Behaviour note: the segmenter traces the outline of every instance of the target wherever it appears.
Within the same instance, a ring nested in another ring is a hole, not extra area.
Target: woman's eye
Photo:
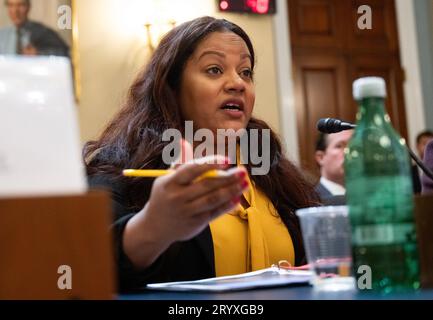
[[[205,71],[207,71],[207,73],[214,75],[218,74],[222,74],[222,70],[218,67],[213,67],[209,68]]]
[[[246,69],[242,71],[241,74],[244,77],[250,78],[252,79],[253,78],[253,74],[252,70],[248,69]]]

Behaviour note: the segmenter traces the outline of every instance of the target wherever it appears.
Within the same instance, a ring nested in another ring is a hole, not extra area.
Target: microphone
[[[351,123],[342,121],[338,119],[332,118],[321,118],[317,123],[317,128],[320,132],[328,134],[340,132],[346,130],[350,130],[356,128],[356,125]],[[411,157],[415,162],[429,178],[433,180],[433,172],[428,168],[424,164],[415,154],[409,147],[406,143],[407,149]]]
[[[320,132],[329,134],[332,133],[336,133],[345,130],[355,129],[356,125],[333,118],[322,118],[324,119],[320,119],[317,123],[317,128]]]

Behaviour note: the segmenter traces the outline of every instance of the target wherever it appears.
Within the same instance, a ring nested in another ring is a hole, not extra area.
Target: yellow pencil
[[[174,170],[169,170],[171,169],[165,170],[160,170],[148,169],[144,170],[132,169],[127,169],[123,170],[123,176],[132,177],[159,177],[174,172]],[[224,171],[214,170],[210,170],[199,177],[200,179],[207,178],[211,178],[218,177],[226,175]]]

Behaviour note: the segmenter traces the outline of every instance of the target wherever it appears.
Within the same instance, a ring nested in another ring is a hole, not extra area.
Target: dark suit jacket
[[[324,185],[319,182],[315,187],[315,192],[319,195],[321,202],[325,205],[346,205],[346,199],[345,195],[334,196]]]
[[[317,194],[318,194],[321,199],[326,198],[333,196],[331,192],[322,184],[320,182],[315,186],[315,190]]]
[[[123,251],[122,239],[124,230],[127,223],[140,209],[132,209],[128,202],[128,195],[124,187],[118,183],[113,183],[109,176],[103,175],[89,177],[89,185],[93,188],[99,188],[108,189],[112,194],[114,217],[113,229],[115,250],[118,269],[118,278],[119,290],[122,292],[134,290],[144,287],[146,283],[192,280],[215,277],[215,270],[213,244],[210,228],[208,225],[199,235],[188,241],[178,242],[174,244],[161,255],[154,264],[145,270],[136,270],[129,259]],[[292,236],[297,264],[303,263],[304,257],[298,256],[299,248],[300,244],[296,242]],[[144,191],[149,199],[151,184],[149,184],[149,190]]]

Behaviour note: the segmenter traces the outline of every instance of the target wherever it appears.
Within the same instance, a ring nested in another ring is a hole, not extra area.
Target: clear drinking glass
[[[355,288],[355,281],[353,277],[352,264],[351,239],[351,232],[347,206],[324,206],[322,207],[314,207],[297,210],[296,213],[300,219],[301,228],[308,262],[315,274],[313,281],[314,289],[331,291],[350,290]]]

